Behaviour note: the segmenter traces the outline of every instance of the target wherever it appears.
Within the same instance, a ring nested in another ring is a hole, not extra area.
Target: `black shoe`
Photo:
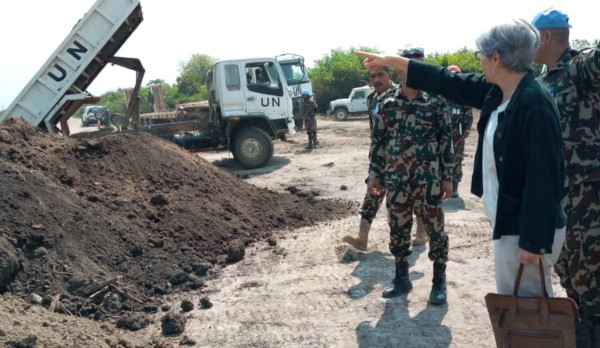
[[[408,275],[399,279],[397,277],[394,281],[394,286],[384,289],[382,293],[382,298],[391,298],[396,297],[409,292],[413,287],[412,283],[409,279]]]
[[[396,270],[395,278],[393,282],[393,287],[388,288],[384,289],[382,293],[382,297],[386,298],[390,298],[398,296],[409,292],[413,288],[412,283],[409,278],[409,274],[408,270],[409,266],[407,261],[402,262],[396,262],[395,266]]]
[[[434,263],[434,273],[432,281],[432,287],[429,298],[429,303],[436,305],[441,305],[447,303],[447,295],[445,270],[447,265],[443,264]]]

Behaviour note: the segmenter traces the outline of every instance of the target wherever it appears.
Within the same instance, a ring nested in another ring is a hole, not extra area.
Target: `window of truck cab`
[[[245,73],[250,76],[247,86],[248,90],[257,93],[278,96],[283,96],[283,91],[282,84],[279,72],[275,63],[270,61],[266,62],[257,62],[247,63],[245,66]]]

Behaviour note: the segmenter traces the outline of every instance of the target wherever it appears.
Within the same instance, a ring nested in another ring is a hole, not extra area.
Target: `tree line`
[[[318,60],[314,62],[314,66],[309,71],[309,77],[312,83],[313,91],[317,98],[320,112],[325,113],[330,101],[348,96],[352,88],[369,84],[369,72],[364,68],[361,58],[352,53],[356,50],[360,50],[379,53],[377,49],[369,47],[352,47],[348,49],[333,49]],[[168,83],[162,79],[153,79],[140,89],[140,113],[153,113],[153,107],[149,101],[150,87],[155,84],[161,84],[167,109],[173,110],[178,103],[195,102],[207,99],[206,75],[217,59],[204,54],[194,54],[185,62],[180,64],[180,72],[173,84]],[[441,53],[437,52],[426,53],[426,61],[441,66],[458,65],[464,73],[482,73],[480,63],[475,57],[474,50],[464,47],[454,52]],[[125,101],[125,91],[121,88],[102,93],[100,104],[106,106],[110,113],[125,113],[127,108]],[[599,39],[592,42],[585,40],[574,40],[570,43],[572,48],[577,50],[598,45]],[[537,76],[541,71],[541,66],[533,66]],[[395,83],[399,81],[398,77],[393,71]],[[401,50],[396,53],[400,54]]]

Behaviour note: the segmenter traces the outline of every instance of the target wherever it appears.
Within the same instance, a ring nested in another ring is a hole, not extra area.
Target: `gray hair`
[[[539,32],[528,22],[522,19],[518,19],[494,27],[479,36],[476,41],[476,45],[483,55],[490,57],[496,50],[501,58],[502,65],[509,69],[517,71],[526,71],[530,69],[535,54],[539,45]]]

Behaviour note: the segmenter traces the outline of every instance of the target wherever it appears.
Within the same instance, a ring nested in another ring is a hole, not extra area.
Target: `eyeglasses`
[[[475,51],[474,54],[477,60],[481,60],[482,56],[482,52],[480,51]]]

